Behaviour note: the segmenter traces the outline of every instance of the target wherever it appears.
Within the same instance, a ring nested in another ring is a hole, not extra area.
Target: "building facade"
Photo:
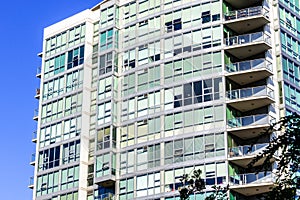
[[[251,142],[266,128],[281,116],[300,110],[299,67],[300,35],[299,1],[271,1],[257,0],[247,1],[225,0],[143,0],[137,1],[119,0],[106,0],[91,8],[46,28],[44,32],[43,51],[39,55],[41,59],[41,69],[36,76],[40,79],[40,86],[35,96],[40,102],[34,117],[38,124],[32,140],[36,145],[36,151],[33,155],[31,162],[35,170],[29,186],[33,191],[33,200],[115,200],[137,199],[168,200],[178,199],[178,190],[181,186],[179,178],[185,173],[189,174],[195,169],[201,169],[207,186],[203,193],[193,195],[190,199],[202,199],[211,193],[213,185],[231,185],[227,196],[231,199],[256,199],[257,195],[267,192],[273,185],[272,168],[266,173],[258,173],[246,167],[254,156],[265,148],[271,136],[267,135],[250,148]]]

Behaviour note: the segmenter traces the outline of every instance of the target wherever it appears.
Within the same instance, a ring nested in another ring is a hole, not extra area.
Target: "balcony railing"
[[[33,152],[31,156],[30,163],[31,163],[35,162],[36,158],[36,154],[34,153]]]
[[[254,184],[265,183],[269,182],[273,182],[274,180],[274,176],[272,172],[270,171],[265,172],[253,173],[234,175],[236,176],[230,175],[230,185],[239,185]]]
[[[226,65],[226,71],[229,72],[237,72],[249,70],[262,69],[264,68],[269,70],[272,71],[272,64],[264,59],[254,59],[256,60],[242,61],[244,62],[231,63]]]
[[[238,45],[255,42],[260,42],[264,41],[270,44],[270,36],[267,35],[262,32],[259,32],[255,33],[247,34],[235,36],[229,38],[225,38],[225,44],[228,46],[233,46]]]
[[[32,141],[36,141],[37,139],[37,131],[33,131],[32,136]]]
[[[29,186],[29,188],[33,188],[34,182],[34,177],[32,177],[34,176],[30,177],[29,182],[28,188]]]
[[[40,65],[37,69],[36,76],[39,77],[41,76],[41,67]]]
[[[34,118],[38,118],[38,109],[37,107],[34,111]]]
[[[261,115],[256,115],[241,117],[235,118],[228,120],[228,126],[232,128],[243,127],[243,126],[258,125],[271,124],[274,120],[275,119],[267,114],[259,114]]]
[[[97,144],[97,150],[105,149],[110,148],[116,148],[116,141],[114,140],[111,141],[109,140],[105,141],[99,141]]]
[[[252,146],[250,145],[246,145],[242,146],[234,147],[229,148],[229,156],[232,157],[245,156],[253,154],[255,152],[260,151],[266,147],[267,145],[268,147],[268,143],[264,143],[260,144],[257,144]]]
[[[40,95],[40,88],[37,88],[36,91],[36,96]]]
[[[257,87],[247,88],[235,90],[228,91],[227,94],[227,98],[231,100],[240,99],[251,97],[254,97],[267,96],[271,98],[274,98],[274,91],[268,87],[266,86],[259,86]]]
[[[115,200],[115,198],[114,194],[110,193],[105,193],[107,194],[102,194],[97,196],[96,195],[94,199],[97,200]]]
[[[226,21],[230,20],[239,19],[247,17],[262,15],[267,16],[269,12],[262,6],[256,6],[258,7],[253,7],[239,10],[231,11],[225,14],[225,19]]]

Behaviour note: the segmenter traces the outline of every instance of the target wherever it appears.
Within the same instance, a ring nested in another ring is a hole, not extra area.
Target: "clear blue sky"
[[[32,133],[36,128],[36,122],[32,120],[34,109],[37,107],[38,103],[34,98],[36,88],[39,87],[39,80],[35,78],[36,71],[37,67],[41,65],[41,60],[35,55],[42,51],[42,42],[43,28],[75,14],[81,11],[92,7],[97,4],[101,0],[56,0],[46,1],[30,0],[26,1],[14,0],[1,1],[0,22],[0,58],[1,62],[0,66],[1,70],[0,87],[1,94],[0,103],[0,132],[1,136],[0,155],[0,200],[13,200],[18,199],[23,200],[32,199],[32,191],[28,189],[29,177],[33,175],[33,167],[29,165],[30,157],[35,147],[31,141]]]

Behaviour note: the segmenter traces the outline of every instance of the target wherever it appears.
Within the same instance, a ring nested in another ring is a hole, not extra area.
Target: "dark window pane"
[[[174,31],[179,30],[183,29],[182,28],[182,26],[181,19],[177,19],[175,20],[174,21],[174,25],[173,23],[174,27]]]
[[[204,82],[204,88],[207,88],[212,87],[212,80],[210,79],[202,81]]]
[[[194,82],[194,92],[195,96],[196,96],[202,95],[202,81],[196,81],[198,82]]]
[[[184,88],[184,98],[186,99],[187,98],[191,98],[192,96],[192,91],[193,91],[192,87],[192,83],[188,83],[190,84],[185,84],[183,90]]]

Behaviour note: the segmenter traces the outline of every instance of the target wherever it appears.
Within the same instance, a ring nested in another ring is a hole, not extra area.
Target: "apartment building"
[[[249,148],[252,141],[266,128],[282,116],[299,110],[299,60],[300,42],[299,0],[291,1],[254,0],[248,1],[224,0],[143,0],[136,1],[120,0],[106,0],[93,7],[44,29],[43,50],[39,55],[42,63],[36,76],[40,79],[40,86],[36,94],[39,104],[34,117],[38,124],[32,140],[36,145],[36,150],[33,154],[31,163],[34,167],[34,175],[30,180],[29,186],[33,191],[33,200],[124,200],[128,199],[171,200],[179,199],[178,190],[181,186],[179,179],[185,173],[190,173],[195,169],[201,169],[207,186],[203,193],[193,195],[190,199],[203,199],[212,192],[211,185],[230,185],[229,199],[256,199],[257,195],[267,192],[273,185],[271,172],[257,174],[246,166],[254,156],[265,148],[271,136],[260,139],[253,147]]]

